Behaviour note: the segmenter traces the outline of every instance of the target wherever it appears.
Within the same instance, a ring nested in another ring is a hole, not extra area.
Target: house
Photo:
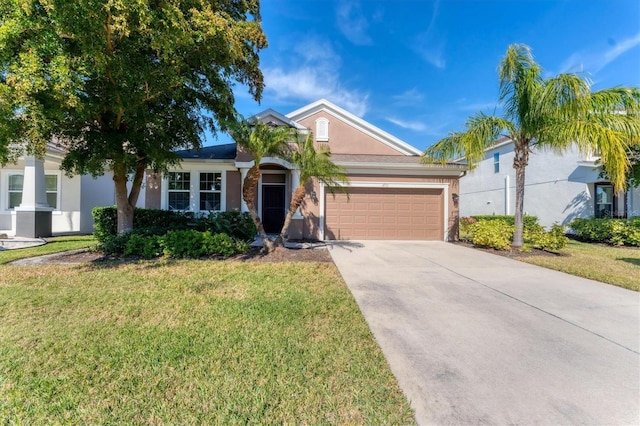
[[[253,117],[268,123],[290,126],[302,133],[312,131],[317,145],[329,147],[334,162],[345,167],[349,178],[348,196],[340,192],[334,196],[321,184],[314,182],[308,184],[308,195],[292,221],[289,238],[320,239],[409,239],[446,240],[454,238],[457,233],[458,207],[458,182],[465,169],[463,165],[422,165],[419,161],[419,150],[330,102],[322,99],[285,115],[269,109]],[[184,159],[179,166],[163,175],[147,172],[138,203],[139,207],[193,211],[198,214],[212,211],[248,211],[241,197],[243,180],[253,163],[253,159],[233,143],[177,152]],[[44,159],[47,199],[53,208],[52,233],[92,232],[91,208],[100,205],[113,205],[115,196],[111,176],[107,175],[96,180],[87,176],[65,177],[58,169],[63,154],[53,152]],[[293,192],[299,184],[299,169],[280,158],[264,158],[261,163],[262,175],[258,186],[257,207],[267,232],[276,233],[280,230]],[[27,170],[22,162],[11,168],[2,169],[0,176],[0,228],[13,235],[16,229],[15,210],[18,205],[21,177]]]
[[[548,149],[539,149],[534,144],[525,173],[525,187],[524,208],[525,214],[537,216],[540,224],[548,227],[556,223],[567,225],[575,218],[604,217],[631,217],[640,215],[640,189],[632,188],[624,193],[615,193],[611,184],[600,177],[598,156],[587,156],[580,154],[575,146],[561,154]],[[514,143],[507,138],[502,138],[492,147],[486,150],[484,159],[480,162],[460,180],[460,217],[475,215],[513,215],[515,207],[515,172],[513,168],[514,150]]]

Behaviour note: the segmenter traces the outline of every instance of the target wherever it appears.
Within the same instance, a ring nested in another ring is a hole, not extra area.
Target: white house
[[[581,155],[575,147],[560,154],[547,149],[538,149],[534,145],[525,174],[525,187],[524,210],[526,214],[537,216],[540,224],[548,227],[556,223],[567,225],[575,218],[602,217],[625,217],[640,216],[640,189],[636,188],[624,193],[615,194],[612,185],[599,177],[598,157]],[[514,145],[511,140],[505,139],[486,151],[484,159],[472,170],[460,180],[460,217],[475,215],[513,215],[515,207],[515,171],[513,167]]]

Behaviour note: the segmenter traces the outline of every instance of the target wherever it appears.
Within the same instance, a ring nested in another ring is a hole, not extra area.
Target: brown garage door
[[[444,235],[443,224],[443,189],[385,188],[349,188],[350,199],[344,194],[326,194],[325,205],[325,239],[355,239],[442,240]]]

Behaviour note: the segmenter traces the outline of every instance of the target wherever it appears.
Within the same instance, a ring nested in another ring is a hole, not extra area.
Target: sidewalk
[[[32,247],[38,246],[46,244],[45,240],[41,238],[10,237],[6,238],[0,238],[0,251],[6,250],[17,249]]]

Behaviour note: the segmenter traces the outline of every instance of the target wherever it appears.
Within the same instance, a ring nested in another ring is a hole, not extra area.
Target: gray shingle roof
[[[236,158],[236,143],[232,143],[228,144],[210,146],[197,149],[176,151],[176,152],[182,159],[209,159],[232,160]]]

